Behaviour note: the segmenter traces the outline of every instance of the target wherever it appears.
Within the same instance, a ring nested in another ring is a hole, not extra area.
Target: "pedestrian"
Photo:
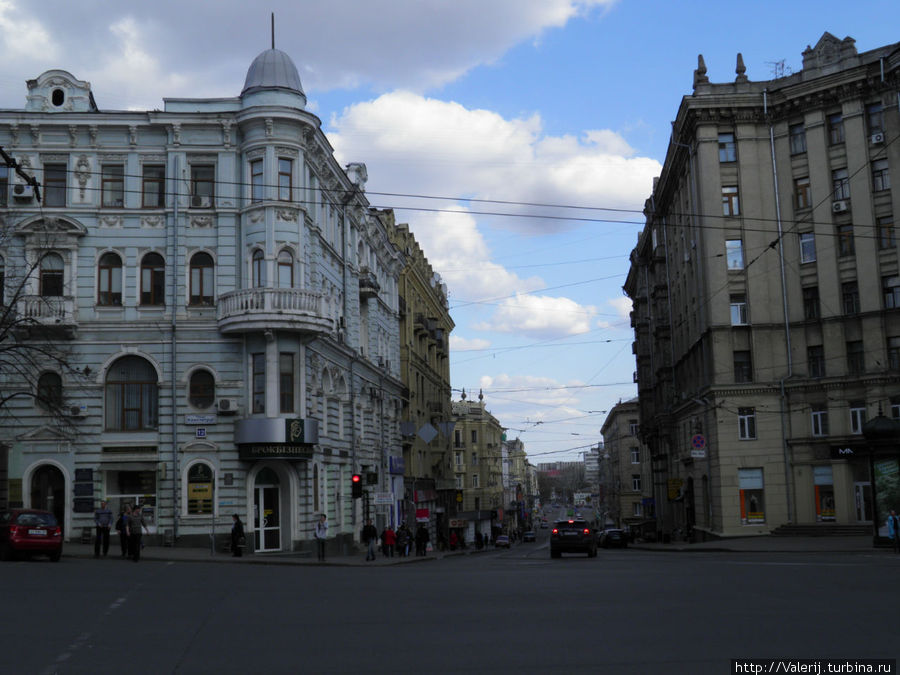
[[[121,551],[121,558],[127,558],[129,551],[128,526],[131,515],[131,505],[125,504],[116,522],[116,528],[119,534]]]
[[[396,534],[390,525],[391,524],[387,524],[381,535],[383,553],[385,557],[394,557],[394,550],[396,543]]]
[[[112,511],[108,508],[106,500],[101,500],[100,506],[95,512],[95,532],[94,557],[99,559],[102,544],[103,557],[106,557],[108,553],[111,526],[113,525],[113,516]]]
[[[231,534],[232,555],[235,557],[241,557],[244,544],[244,530],[242,522],[236,513],[232,515],[233,523]]]
[[[366,519],[366,525],[362,528],[361,539],[367,548],[366,561],[375,560],[376,556],[375,549],[378,537],[378,534],[376,529],[372,523],[371,519]]]
[[[325,547],[327,536],[328,525],[327,522],[327,516],[321,513],[319,521],[315,524],[315,536],[317,548],[318,560],[321,561],[325,561]]]
[[[451,531],[449,540],[450,550],[453,551],[457,549],[458,543],[458,537],[456,531]]]
[[[887,519],[888,531],[895,553],[900,553],[900,520],[895,510],[892,509]]]
[[[397,531],[396,543],[399,557],[404,557],[408,556],[410,543],[412,536],[405,522],[403,521]]]
[[[135,504],[132,510],[129,522],[129,538],[131,557],[134,562],[138,562],[140,558],[142,543],[142,537],[143,531],[149,531],[142,517],[142,506]]]
[[[425,556],[427,553],[427,545],[430,539],[430,536],[428,530],[424,524],[420,524],[416,533],[416,552],[418,556]]]

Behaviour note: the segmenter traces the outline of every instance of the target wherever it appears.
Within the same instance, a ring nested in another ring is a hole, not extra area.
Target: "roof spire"
[[[275,26],[274,11],[271,14],[271,48],[275,50]]]

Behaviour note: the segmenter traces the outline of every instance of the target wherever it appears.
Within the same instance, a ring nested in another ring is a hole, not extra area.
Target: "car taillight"
[[[590,534],[590,530],[586,528],[584,531],[583,531],[585,535],[589,535]]]
[[[554,534],[558,534],[559,532],[557,528],[554,528],[551,533]]]
[[[9,535],[10,539],[13,539],[18,537],[20,532],[18,526],[16,525],[10,525],[9,530]]]
[[[51,536],[57,537],[61,536],[62,532],[61,531],[61,527],[57,526],[58,527],[53,528],[51,532],[50,531]]]

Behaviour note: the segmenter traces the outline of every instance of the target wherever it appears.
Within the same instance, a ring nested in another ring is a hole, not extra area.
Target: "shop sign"
[[[212,483],[188,483],[188,499],[195,500],[207,500],[212,499],[213,494]]]
[[[394,501],[393,493],[389,492],[375,492],[374,495],[374,505],[392,505]]]
[[[449,519],[448,522],[450,528],[466,528],[468,523],[467,519]]]
[[[189,414],[185,416],[185,425],[207,425],[216,423],[217,419],[215,414]]]
[[[283,459],[299,459],[308,460],[312,458],[313,454],[313,448],[309,446],[301,446],[289,444],[239,444],[238,449],[240,459],[245,460],[272,459],[282,458]]]
[[[849,447],[843,446],[845,447],[831,447],[830,450],[832,459],[846,459],[862,455],[862,451],[858,448]]]
[[[416,518],[416,522],[425,523],[429,522],[429,518],[430,514],[429,509],[425,508],[421,509],[415,509]]]
[[[404,458],[401,456],[389,456],[389,472],[394,475],[402,475],[405,473],[405,469]]]
[[[669,478],[667,486],[668,500],[677,500],[681,494],[681,489],[684,483],[683,479],[677,478]]]

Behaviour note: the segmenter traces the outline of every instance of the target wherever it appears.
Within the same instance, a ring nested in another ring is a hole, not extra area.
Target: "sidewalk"
[[[736,552],[751,553],[755,552],[800,553],[870,553],[891,552],[890,548],[876,548],[873,544],[872,537],[868,535],[858,536],[786,536],[758,535],[747,537],[735,537],[698,543],[674,542],[669,544],[643,543],[628,544],[630,547],[641,550],[677,552]]]

